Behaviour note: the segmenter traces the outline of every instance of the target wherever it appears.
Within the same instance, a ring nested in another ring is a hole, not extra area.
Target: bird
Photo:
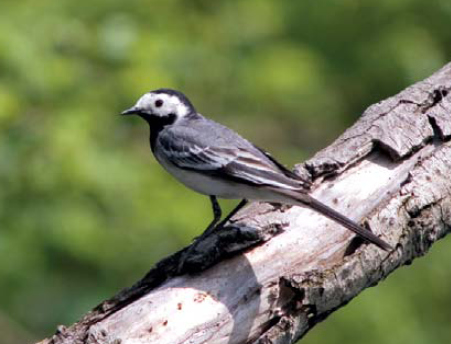
[[[165,170],[187,187],[201,194],[209,196],[213,211],[213,219],[201,236],[205,237],[225,223],[250,201],[259,201],[287,205],[307,207],[338,223],[353,232],[366,241],[375,245],[385,251],[392,250],[391,245],[357,223],[310,195],[311,184],[308,180],[293,172],[280,163],[267,152],[253,144],[233,130],[198,113],[193,104],[184,93],[173,89],[161,88],[143,94],[134,105],[121,113],[121,115],[137,115],[146,121],[150,128],[150,145],[152,153]],[[217,198],[230,199],[241,199],[238,205],[220,223],[222,212]]]

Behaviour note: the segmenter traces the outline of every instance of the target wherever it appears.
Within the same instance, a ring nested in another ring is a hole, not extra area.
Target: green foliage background
[[[451,53],[451,4],[450,0],[310,1],[267,0],[229,1],[145,1],[137,0],[21,1],[3,0],[0,6],[0,323],[1,343],[17,343],[36,340],[53,333],[58,324],[71,324],[96,304],[138,279],[158,260],[186,244],[205,227],[211,216],[208,199],[185,189],[164,172],[152,158],[148,146],[148,127],[137,119],[121,118],[116,114],[133,104],[143,92],[166,86],[184,91],[201,112],[233,128],[289,164],[300,162],[331,142],[370,105],[425,77],[449,61]],[[435,246],[432,253],[409,268],[401,269],[378,287],[371,289],[312,331],[302,343],[448,343],[451,336],[451,254],[446,240]]]

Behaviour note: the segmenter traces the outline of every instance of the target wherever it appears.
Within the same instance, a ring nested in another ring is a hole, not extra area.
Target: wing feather
[[[284,187],[297,190],[302,189],[307,190],[310,185],[292,172],[287,169],[268,154],[262,150],[252,145],[245,147],[237,147],[232,145],[226,146],[218,146],[206,145],[191,135],[161,135],[158,140],[158,146],[167,160],[171,163],[180,168],[206,174],[218,178],[225,179],[244,184],[256,186],[261,186]]]

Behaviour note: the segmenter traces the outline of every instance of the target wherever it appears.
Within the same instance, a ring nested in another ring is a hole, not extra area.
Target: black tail
[[[283,192],[287,195],[296,200],[303,205],[309,207],[332,220],[336,222],[355,233],[365,240],[377,246],[383,250],[388,251],[393,249],[393,247],[383,240],[378,237],[370,231],[364,228],[355,222],[344,216],[338,212],[326,205],[308,195],[303,196],[299,197],[299,195],[294,192]]]

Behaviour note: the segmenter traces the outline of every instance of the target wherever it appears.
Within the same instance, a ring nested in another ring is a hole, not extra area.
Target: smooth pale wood
[[[430,78],[409,88],[395,96],[368,108],[360,120],[331,145],[303,165],[297,167],[298,172],[311,177],[316,182],[312,195],[357,221],[367,219],[373,231],[396,248],[391,252],[385,252],[372,245],[361,244],[352,233],[309,209],[297,207],[278,207],[265,204],[253,204],[237,214],[231,227],[204,240],[194,252],[190,251],[187,268],[178,276],[175,267],[183,253],[178,253],[162,262],[138,283],[105,302],[68,329],[60,327],[56,335],[40,343],[76,343],[121,344],[156,343],[160,344],[203,343],[293,343],[329,314],[346,303],[367,287],[377,284],[396,268],[427,252],[431,244],[448,233],[451,223],[451,146],[448,140],[451,133],[451,63]]]

